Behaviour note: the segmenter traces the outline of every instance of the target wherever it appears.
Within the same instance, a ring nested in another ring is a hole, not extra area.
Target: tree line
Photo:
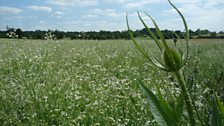
[[[97,31],[80,32],[76,31],[73,32],[69,31],[65,32],[65,31],[54,30],[50,30],[44,31],[45,30],[27,31],[23,31],[19,28],[15,29],[16,28],[9,28],[8,25],[5,31],[0,31],[0,38],[5,38],[32,39],[47,39],[46,37],[49,33],[53,35],[54,36],[50,39],[61,39],[65,38],[74,39],[86,39],[97,40],[116,39],[130,39],[130,37],[128,31],[104,31],[102,30],[97,32]],[[216,32],[212,32],[208,30],[204,30],[199,29],[195,30],[197,31],[189,30],[190,38],[224,38],[224,31]],[[170,30],[164,29],[166,30],[162,30],[162,34],[163,33],[165,38],[168,39],[175,38],[174,32],[181,38],[184,38],[184,32],[179,30],[174,31]],[[134,35],[134,37],[144,38],[145,37],[151,37],[147,32],[145,28],[144,28],[140,30],[133,31]],[[155,28],[150,28],[150,29],[158,38],[158,35]]]

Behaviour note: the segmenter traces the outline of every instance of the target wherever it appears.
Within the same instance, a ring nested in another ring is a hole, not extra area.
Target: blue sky
[[[183,30],[183,25],[181,20],[179,16],[171,7],[166,0],[0,0],[0,14],[1,18],[0,23],[0,30],[4,30],[7,24],[11,27],[17,28],[21,28],[23,30],[46,30],[50,29],[54,30],[56,29],[66,31],[90,31],[109,30],[113,31],[120,30],[118,31],[126,30],[125,13],[128,12],[130,25],[131,25],[132,29],[139,29],[143,28],[137,16],[137,11],[142,12],[146,12],[153,16],[158,23],[161,29]],[[204,29],[208,29],[212,31],[224,31],[224,26],[223,24],[224,20],[224,0],[172,0],[173,3],[182,11],[185,16],[188,22],[189,28],[195,30],[198,28]],[[152,24],[146,16],[142,13],[143,18],[147,22],[150,27]]]

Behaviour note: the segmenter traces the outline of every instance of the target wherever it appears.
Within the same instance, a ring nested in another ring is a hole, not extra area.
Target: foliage
[[[17,36],[18,34],[18,38],[21,39],[23,37],[22,32],[22,31],[19,27],[18,30],[17,28],[15,32]]]
[[[99,40],[124,39],[130,39],[130,37],[128,31],[108,31],[100,30],[99,32],[95,31],[80,32],[76,31],[73,32],[69,31],[68,32],[56,30],[49,30],[52,31],[54,34],[56,39],[61,39],[65,38],[76,39],[95,40]],[[224,38],[224,33],[220,32],[219,33],[208,31],[210,30],[203,30],[199,29],[195,31],[191,30],[189,30],[190,36],[190,38]],[[30,39],[44,39],[45,35],[48,31],[41,30],[31,31],[23,31],[19,28],[17,29],[20,29],[22,31],[21,34],[22,37]],[[174,31],[180,38],[184,38],[184,32],[179,30],[171,31],[173,30],[164,29],[166,30],[161,30],[162,34],[163,34],[165,39],[176,39],[176,35],[175,37],[173,34]],[[140,30],[135,30],[133,35],[134,35],[135,38],[146,38],[146,36],[150,36],[151,38],[151,35],[148,35],[147,30],[144,28]],[[0,38],[7,38],[6,33],[4,33],[9,31],[7,30],[5,31],[0,31]],[[158,38],[158,35],[155,28],[148,28],[155,34]],[[216,33],[216,36],[211,36],[211,34],[213,34]],[[10,29],[12,28],[7,28]]]

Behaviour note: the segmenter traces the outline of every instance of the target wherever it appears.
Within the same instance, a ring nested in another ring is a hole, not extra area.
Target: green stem
[[[181,70],[179,70],[175,72],[176,75],[179,82],[179,84],[183,94],[186,106],[188,114],[190,120],[191,126],[195,126],[195,121],[194,114],[193,110],[192,103],[189,92],[187,89],[187,86],[185,81]]]

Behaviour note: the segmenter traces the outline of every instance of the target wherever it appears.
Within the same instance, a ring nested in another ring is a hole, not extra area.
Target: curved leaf
[[[213,98],[212,105],[212,114],[211,112],[212,116],[211,115],[212,119],[211,117],[212,126],[222,126],[221,122],[222,123],[221,121],[222,119],[220,112],[219,113],[219,108],[218,103],[216,98]]]
[[[152,62],[150,58],[144,50],[140,47],[135,39],[133,34],[131,30],[128,22],[128,17],[126,13],[126,21],[128,29],[128,31],[132,40],[134,44],[141,54],[151,62]]]
[[[167,117],[168,118],[170,119],[168,120],[172,120],[172,121],[168,123],[173,123],[173,125],[177,125],[178,121],[179,121],[177,115],[173,109],[171,109],[171,108],[167,102],[166,102],[162,96],[161,92],[159,87],[157,85],[157,89],[158,95],[157,93],[160,103],[160,104],[164,112],[166,113]]]
[[[158,61],[153,57],[151,57],[151,62],[152,60],[153,65],[162,70],[169,72],[173,71]]]
[[[182,14],[170,0],[168,0],[168,1],[172,7],[176,10],[181,17],[184,24],[185,30],[186,31],[185,38],[187,50],[186,57],[187,60],[189,56],[189,31],[186,20],[185,19],[183,15]]]
[[[175,112],[177,115],[179,121],[180,121],[183,115],[184,105],[184,101],[182,93],[181,93],[177,99],[177,103],[175,107]]]
[[[147,13],[145,12],[146,15],[150,18],[153,23],[160,38],[162,42],[165,49],[169,49],[169,48],[165,40],[164,36],[158,26],[154,19]]]
[[[157,45],[160,49],[162,52],[162,46],[160,42],[153,32],[150,30],[141,17],[138,11],[138,15],[140,20],[146,29],[147,32],[151,35],[153,39],[156,43]]]
[[[158,124],[160,126],[168,126],[167,122],[164,117],[167,117],[163,111],[160,105],[160,102],[159,101],[153,93],[146,87],[142,84],[140,82],[140,87],[146,96],[150,106],[150,109],[154,118],[155,118],[155,120]]]

